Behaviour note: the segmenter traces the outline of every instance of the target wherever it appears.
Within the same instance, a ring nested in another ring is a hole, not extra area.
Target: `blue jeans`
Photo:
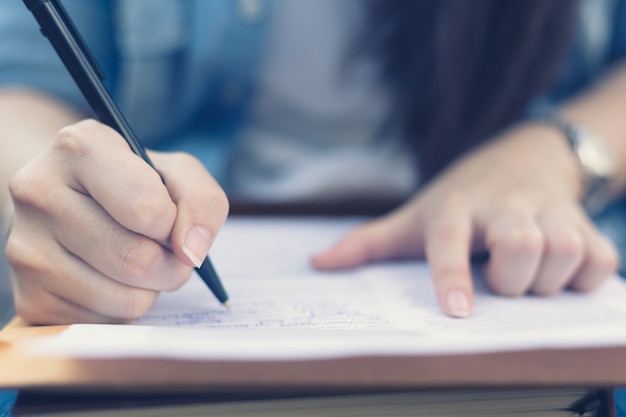
[[[17,391],[0,391],[0,417],[10,417],[10,412],[17,395]]]
[[[619,388],[614,390],[614,396],[616,412],[616,417],[626,417],[626,388]]]

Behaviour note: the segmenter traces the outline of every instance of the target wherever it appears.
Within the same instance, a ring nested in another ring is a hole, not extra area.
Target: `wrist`
[[[581,200],[584,190],[584,185],[581,178],[578,165],[569,145],[561,133],[556,129],[544,123],[540,123],[536,120],[529,120],[516,126],[501,136],[497,148],[503,148],[499,154],[507,156],[500,161],[501,169],[514,173],[523,181],[529,181],[533,184],[539,183],[542,187],[550,189],[555,194],[567,199],[577,201]]]
[[[538,118],[537,122],[555,130],[564,139],[576,163],[577,172],[579,179],[579,198],[586,209],[592,212],[601,210],[608,202],[611,195],[610,186],[615,174],[615,162],[603,138],[588,127],[574,122],[563,116],[556,113],[552,113]]]

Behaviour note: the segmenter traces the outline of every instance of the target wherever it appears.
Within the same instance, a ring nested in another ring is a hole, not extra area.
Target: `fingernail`
[[[455,317],[464,318],[470,316],[470,308],[468,299],[464,292],[455,289],[448,292],[447,299],[446,301],[449,314]]]
[[[184,241],[182,249],[185,254],[193,263],[196,267],[200,267],[208,253],[213,241],[212,235],[206,228],[199,226],[195,226],[188,231]]]

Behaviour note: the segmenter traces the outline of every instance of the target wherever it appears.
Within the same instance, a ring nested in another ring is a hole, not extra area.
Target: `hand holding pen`
[[[223,192],[199,161],[189,155],[157,153],[140,155],[119,132],[97,121],[83,121],[61,130],[51,144],[13,179],[11,188],[15,211],[13,227],[8,242],[7,254],[15,272],[16,309],[22,317],[33,323],[124,322],[142,315],[147,311],[160,291],[174,290],[187,281],[193,267],[203,262],[201,273],[211,266],[206,260],[206,255],[228,212],[228,202]],[[226,301],[226,294],[211,288],[221,302]]]
[[[50,324],[88,322],[126,322],[146,313],[160,292],[174,290],[187,282],[194,265],[193,257],[202,258],[227,217],[228,204],[223,192],[199,162],[186,154],[150,153],[167,186],[153,169],[130,151],[124,139],[112,129],[98,122],[91,120],[77,123],[61,130],[46,149],[14,178],[12,186],[15,215],[7,250],[16,276],[16,306],[20,315],[30,322]]]

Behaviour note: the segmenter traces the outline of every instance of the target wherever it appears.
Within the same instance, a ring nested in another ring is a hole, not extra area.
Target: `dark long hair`
[[[393,104],[387,126],[396,126],[415,149],[423,180],[427,181],[465,152],[483,142],[521,116],[529,100],[546,90],[554,81],[570,45],[575,0],[370,0],[369,5],[369,21],[359,44],[379,61],[381,77],[391,90]]]

